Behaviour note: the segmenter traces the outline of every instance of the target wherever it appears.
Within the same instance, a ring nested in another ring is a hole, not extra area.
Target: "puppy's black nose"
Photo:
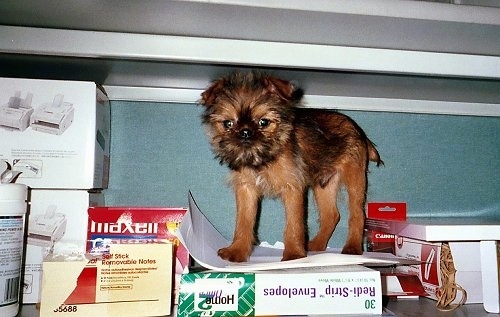
[[[253,134],[252,130],[251,130],[247,128],[243,129],[239,132],[239,134],[240,138],[245,139],[246,139],[250,138]]]

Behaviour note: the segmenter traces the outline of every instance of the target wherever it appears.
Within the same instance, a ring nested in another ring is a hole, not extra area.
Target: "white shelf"
[[[5,26],[0,29],[0,36],[3,40],[0,51],[4,53],[97,58],[150,60],[154,61],[226,64],[267,67],[366,72],[436,76],[492,78],[500,78],[500,56],[487,56],[373,48],[279,42],[159,35],[53,29],[9,26]]]
[[[380,0],[375,4],[368,0],[339,1],[313,0],[306,3],[296,0],[257,1],[239,0],[199,1],[150,1],[143,3],[124,1],[118,6],[109,1],[95,1],[91,7],[80,1],[21,1],[5,0],[0,11],[0,76],[84,80],[94,81],[105,85],[112,100],[194,103],[211,80],[234,69],[263,69],[290,80],[297,80],[305,89],[307,106],[338,109],[490,116],[500,116],[500,8],[458,5],[420,1]]]
[[[466,115],[481,116],[500,116],[500,105],[491,103],[474,103],[407,99],[337,96],[313,95],[304,95],[304,106],[318,108],[334,108],[338,110],[348,110],[371,111],[415,113],[438,114]],[[157,102],[185,103],[190,104],[197,103],[203,90],[199,89],[173,88],[110,86],[105,85],[104,87],[108,95],[111,100]]]
[[[449,317],[458,316],[491,317],[492,315],[487,313],[481,304],[468,304],[461,307],[454,312],[442,313],[436,308],[436,302],[426,298],[419,298],[421,299],[399,300],[390,300],[387,308],[397,316],[416,317],[425,317],[434,316],[442,314]],[[39,317],[39,311],[36,309],[34,304],[30,305],[24,305],[20,314],[19,317]]]
[[[272,8],[290,9],[308,11],[333,12],[347,14],[359,14],[371,16],[397,17],[402,18],[456,22],[479,23],[492,24],[496,25],[500,23],[492,7],[487,6],[488,3],[495,3],[487,0],[478,0],[440,1],[427,1],[407,1],[403,2],[398,0],[378,0],[375,2],[368,0],[352,0],[344,1],[314,0],[305,2],[301,0],[276,0],[272,1],[266,0],[186,0],[192,2],[228,4]],[[470,4],[475,4],[475,7],[471,7]],[[495,7],[500,7],[497,3]]]
[[[500,23],[500,8],[462,5],[424,1],[379,0],[375,3],[369,0],[342,0],[338,1],[312,0],[305,2],[297,0],[272,0],[173,1],[153,0],[145,2],[121,1],[119,6],[114,1],[94,0],[91,7],[85,2],[74,0],[59,2],[47,0],[3,0],[0,16],[0,24],[56,29],[96,31],[136,34],[170,35],[217,39],[234,39],[254,41],[313,44],[333,46],[466,54],[471,55],[498,56],[500,44],[497,40]],[[284,50],[283,54],[295,52]],[[236,55],[242,52],[232,50]]]

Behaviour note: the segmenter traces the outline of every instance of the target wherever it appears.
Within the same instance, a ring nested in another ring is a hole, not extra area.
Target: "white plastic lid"
[[[0,201],[4,200],[13,201],[25,201],[27,200],[28,192],[28,188],[26,185],[20,184],[9,183],[7,184],[0,184]]]

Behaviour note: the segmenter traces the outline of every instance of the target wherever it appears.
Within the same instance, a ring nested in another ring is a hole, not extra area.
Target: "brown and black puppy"
[[[378,152],[360,127],[350,118],[334,111],[297,108],[302,96],[302,91],[289,82],[264,74],[252,72],[246,73],[237,72],[217,80],[202,94],[200,103],[206,107],[202,117],[215,157],[231,169],[230,181],[236,196],[237,215],[233,241],[231,245],[218,251],[219,257],[234,262],[245,262],[250,255],[255,241],[254,230],[259,200],[265,197],[280,197],[285,207],[284,251],[282,261],[305,257],[308,251],[324,251],[340,217],[336,202],[340,185],[345,184],[349,198],[348,237],[342,252],[348,254],[361,254],[364,224],[364,206],[366,197],[368,161],[374,161],[378,165],[382,163]],[[307,243],[306,234],[304,203],[308,188],[312,188],[319,213],[319,233]]]

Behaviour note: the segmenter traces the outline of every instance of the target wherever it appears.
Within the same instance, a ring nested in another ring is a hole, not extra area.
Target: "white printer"
[[[29,92],[24,100],[21,97],[21,91],[16,91],[15,95],[9,98],[8,104],[3,105],[0,109],[0,125],[13,129],[23,131],[29,127],[30,123],[31,116],[34,110],[31,106],[32,99],[33,95]]]
[[[67,220],[64,214],[56,212],[56,206],[50,205],[44,214],[35,216],[30,218],[28,226],[28,244],[39,246],[52,248],[57,241],[61,240],[65,233],[66,229]]]
[[[34,130],[58,135],[62,134],[71,124],[74,118],[74,108],[72,103],[63,102],[64,95],[56,95],[52,103],[48,103],[44,104],[35,110],[31,117],[31,126]]]

